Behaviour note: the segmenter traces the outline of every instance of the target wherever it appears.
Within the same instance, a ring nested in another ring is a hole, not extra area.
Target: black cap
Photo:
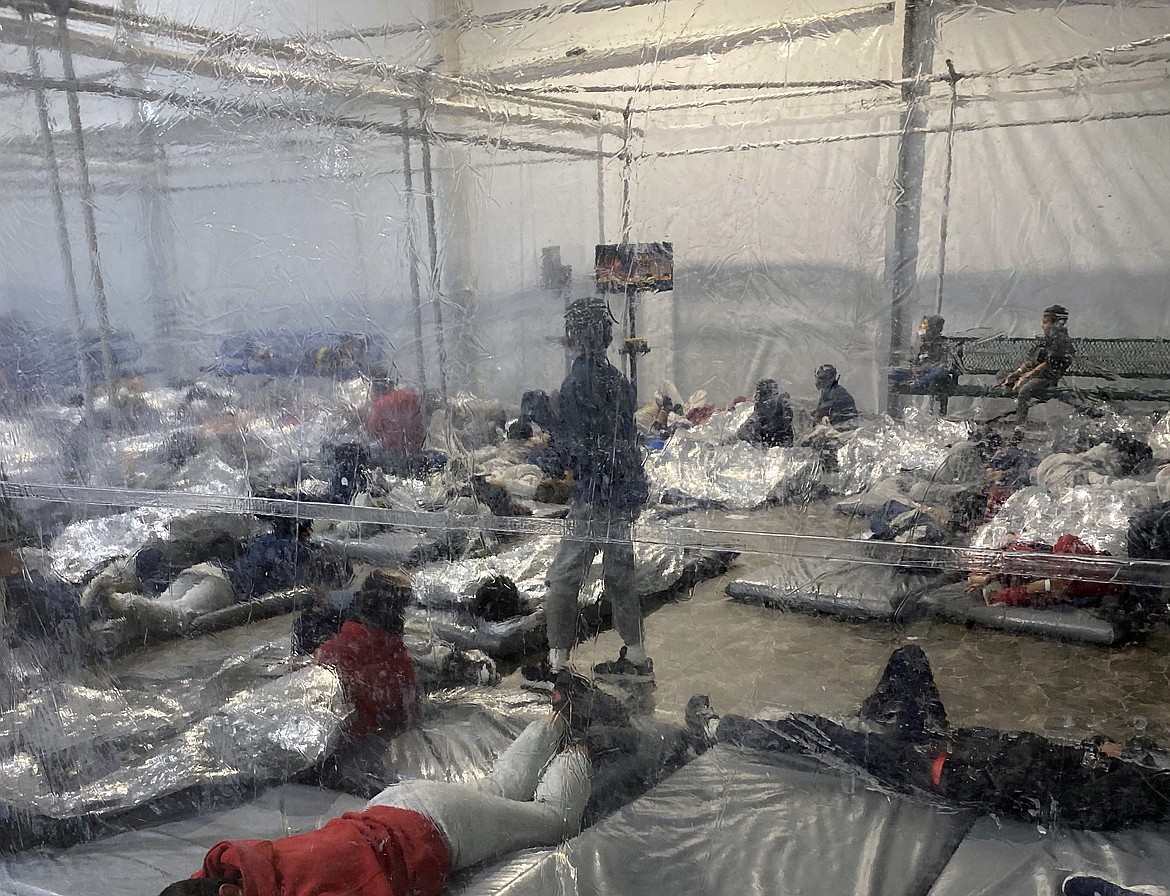
[[[1062,305],[1058,304],[1054,304],[1044,309],[1043,315],[1057,321],[1067,321],[1069,316],[1069,311]]]

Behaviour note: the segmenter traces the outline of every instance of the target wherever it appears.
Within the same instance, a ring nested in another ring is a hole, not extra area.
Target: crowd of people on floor
[[[213,847],[193,879],[168,886],[163,896],[274,896],[331,891],[344,878],[353,892],[374,895],[441,892],[451,872],[527,846],[552,845],[579,832],[590,789],[590,729],[628,723],[628,713],[598,683],[652,687],[656,677],[635,577],[632,526],[650,498],[645,446],[648,437],[669,437],[710,417],[710,405],[686,413],[673,394],[658,395],[649,427],[640,431],[634,387],[608,359],[615,322],[604,299],[581,299],[565,310],[565,341],[575,358],[554,399],[540,390],[525,393],[518,418],[505,428],[567,503],[567,527],[546,578],[546,652],[520,673],[525,686],[549,692],[549,715],[530,724],[500,757],[492,774],[468,785],[418,781],[388,787],[362,812],[346,814],[314,832],[274,841],[226,841]],[[11,501],[4,498],[0,517],[7,630],[31,610],[45,633],[67,619],[129,622],[139,643],[192,634],[197,618],[271,593],[300,588],[309,594],[293,624],[292,643],[298,662],[333,670],[351,707],[341,744],[352,744],[374,732],[391,735],[420,725],[422,690],[404,636],[407,609],[415,598],[409,576],[393,568],[356,572],[343,553],[313,539],[312,521],[272,516],[247,535],[153,541],[108,564],[75,590],[23,566],[17,542],[20,523]],[[821,717],[795,715],[778,721],[717,716],[701,694],[691,700],[686,719],[695,753],[720,743],[756,749],[831,754],[896,789],[1029,820],[1104,829],[1170,817],[1170,763],[1147,743],[1060,745],[1032,734],[949,728],[928,663],[920,650],[903,648],[894,653],[880,683],[857,716],[874,727],[863,732]],[[365,438],[334,444],[329,499],[349,504],[362,489],[372,466],[401,477],[416,476],[444,460],[428,453],[425,436],[432,403],[375,366],[368,403],[355,414]],[[821,364],[812,375],[818,399],[798,428],[790,396],[771,377],[759,380],[735,439],[765,449],[823,446],[826,434],[855,430],[862,416],[833,364]],[[966,446],[986,471],[977,516],[988,517],[1029,480],[1040,459],[1025,449],[1019,429],[1005,440],[994,427],[974,427]],[[1050,306],[1041,319],[1045,337],[1001,384],[1016,393],[1018,421],[1068,371],[1073,354],[1064,307]],[[1064,574],[1057,564],[1050,575],[1029,579],[975,569],[968,582],[991,603],[1039,605],[1100,598],[1113,587]],[[581,632],[579,596],[598,553],[620,652],[582,678],[571,663]],[[891,383],[931,386],[957,371],[940,316],[924,316],[914,357],[889,374]],[[1129,557],[1170,560],[1169,496],[1130,523]],[[1071,532],[1050,544],[1020,539],[1000,546],[1004,551],[1092,557],[1102,553]],[[476,601],[485,620],[521,608],[514,584],[496,580]],[[1166,610],[1164,588],[1150,583],[1128,592],[1147,615]],[[890,532],[912,507],[886,507],[881,512]],[[353,367],[353,358],[321,356],[320,365]],[[1139,463],[1153,460],[1131,444]],[[480,684],[499,681],[491,669]]]

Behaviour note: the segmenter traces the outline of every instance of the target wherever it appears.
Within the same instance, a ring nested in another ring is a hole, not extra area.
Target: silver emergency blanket
[[[98,685],[74,680],[45,684],[0,717],[0,804],[51,820],[114,813],[160,800],[190,788],[242,786],[271,779],[282,779],[313,766],[334,749],[350,711],[334,671],[312,664],[294,669],[288,665],[289,646],[286,640],[262,644],[225,660],[220,653],[185,661],[180,654],[169,662],[156,658]]]
[[[720,745],[715,747],[633,802],[555,850],[532,851],[474,874],[459,891],[466,896],[546,896],[551,893],[604,893],[608,896],[644,896],[655,892],[715,896],[734,893],[834,893],[881,896],[924,893],[973,820],[970,815],[871,787],[856,773],[833,769],[808,757],[740,751]]]
[[[537,538],[490,557],[436,563],[414,571],[412,577],[417,602],[425,608],[423,624],[439,638],[465,648],[478,648],[494,656],[512,655],[537,646],[544,629],[542,604],[546,590],[546,578],[561,538],[552,536]],[[679,581],[688,565],[702,556],[692,549],[635,538],[635,581],[639,595],[646,596],[667,590]],[[469,608],[478,586],[483,580],[496,575],[506,576],[514,581],[523,601],[530,607],[530,613],[500,621],[491,621],[472,616]],[[580,605],[587,614],[598,614],[603,591],[601,554],[595,559],[579,597]],[[647,531],[658,531],[662,524],[646,522]]]
[[[142,507],[123,513],[79,521],[66,527],[50,544],[53,571],[67,581],[79,583],[91,572],[100,568],[113,559],[133,554],[150,540],[194,539],[224,534],[245,538],[259,533],[262,529],[254,517],[247,515],[198,511],[182,511],[164,508]]]
[[[979,529],[972,537],[971,547],[997,549],[1014,540],[1037,541],[1052,544],[1064,533],[1073,534],[1100,551],[1106,551],[1115,556],[1125,556],[1127,552],[1126,538],[1130,517],[1157,502],[1156,487],[1151,483],[1128,480],[1118,480],[1106,485],[1085,485],[1054,493],[1037,486],[1031,486],[1017,491],[1002,505],[994,518]]]
[[[1156,422],[1146,440],[1154,452],[1154,457],[1161,461],[1170,461],[1170,413],[1166,413]]]
[[[810,449],[777,447],[765,449],[740,441],[724,444],[695,440],[680,433],[669,439],[661,451],[651,453],[646,464],[646,473],[650,480],[652,500],[659,500],[667,494],[674,503],[693,501],[721,506],[730,509],[750,509],[768,502],[807,501],[819,479],[820,463],[818,454]]]
[[[908,411],[904,422],[900,423],[888,417],[863,420],[855,431],[849,433],[837,452],[838,472],[825,478],[825,483],[831,490],[844,495],[858,494],[874,483],[905,471],[915,472],[928,478],[930,473],[937,471],[946,457],[949,447],[967,439],[970,428],[967,423],[933,419],[919,412]]]

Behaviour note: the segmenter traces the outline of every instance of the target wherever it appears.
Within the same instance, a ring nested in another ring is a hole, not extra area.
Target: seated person
[[[427,424],[423,399],[417,392],[404,388],[399,388],[389,370],[380,365],[371,371],[371,402],[366,412],[365,421],[367,433],[383,447],[388,471],[403,476],[411,475],[421,464]]]
[[[903,384],[915,387],[923,387],[944,380],[951,375],[954,364],[949,340],[943,334],[944,318],[937,315],[925,315],[918,326],[918,344],[914,355],[906,366],[893,368],[887,373],[890,384]]]
[[[772,379],[762,379],[757,384],[754,399],[754,408],[752,414],[737,432],[737,438],[759,447],[768,448],[781,446],[792,447],[794,438],[792,411],[787,393],[780,390],[776,381]]]
[[[1109,742],[1063,745],[1029,732],[1003,732],[987,728],[950,728],[926,655],[917,645],[895,649],[876,689],[863,703],[857,715],[881,730],[859,731],[816,715],[794,714],[777,720],[754,720],[739,716],[717,717],[705,696],[695,695],[687,706],[687,723],[700,747],[716,741],[760,749],[823,755],[856,764],[879,781],[903,792],[933,795],[953,804],[1036,824],[1106,830],[1170,819],[1170,771],[1163,756],[1151,757],[1148,743],[1135,741],[1125,746]]]
[[[814,382],[817,388],[821,390],[817,406],[809,414],[816,423],[826,422],[836,428],[846,427],[854,425],[859,413],[852,395],[840,384],[837,370],[832,364],[822,364],[815,372]]]
[[[340,628],[316,648],[312,659],[318,664],[335,670],[348,700],[355,706],[356,714],[347,727],[347,737],[357,739],[378,728],[396,733],[417,726],[421,718],[419,702],[420,693],[412,660],[403,640],[406,610],[414,597],[409,577],[401,573],[387,573],[375,570],[368,575],[342,615]]]
[[[560,750],[568,725],[563,710],[529,724],[498,760],[491,774],[470,784],[412,780],[390,786],[372,799],[364,811],[347,813],[314,831],[274,840],[226,840],[212,847],[192,879],[173,883],[160,896],[306,896],[331,893],[359,896],[440,896],[451,873],[523,848],[554,845],[578,833],[590,792],[590,761],[578,746]]]
[[[1001,380],[1000,385],[1013,390],[1017,395],[1017,423],[1025,422],[1031,405],[1042,399],[1044,393],[1056,387],[1062,377],[1072,365],[1075,354],[1075,346],[1067,331],[1068,311],[1063,305],[1052,305],[1045,309],[1041,319],[1042,337],[1019,366]]]

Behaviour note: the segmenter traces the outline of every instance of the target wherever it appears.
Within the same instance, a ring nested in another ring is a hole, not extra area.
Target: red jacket
[[[419,689],[412,661],[401,636],[347,620],[335,636],[319,646],[314,656],[315,661],[336,671],[346,695],[356,708],[356,717],[346,731],[349,736],[356,739],[380,727],[394,733],[414,727],[420,722]]]
[[[379,806],[361,812],[347,813],[316,830],[275,840],[244,840],[224,841],[211,848],[195,878],[221,878],[241,885],[245,896],[440,896],[451,867],[449,851],[438,828],[422,814],[402,809]]]
[[[415,455],[421,452],[426,433],[422,402],[419,396],[411,390],[395,389],[373,401],[367,421],[367,431],[387,449],[398,453]]]

